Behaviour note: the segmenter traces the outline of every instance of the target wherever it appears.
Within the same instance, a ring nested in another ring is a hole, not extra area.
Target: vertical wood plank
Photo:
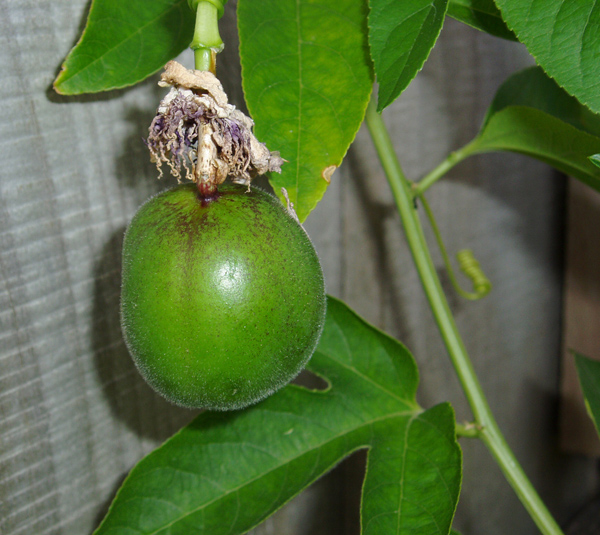
[[[600,442],[595,428],[586,410],[572,352],[576,352],[600,361],[600,194],[572,178],[569,185],[567,228],[567,242],[565,270],[563,342],[561,385],[561,445],[565,450],[591,456],[600,456]]]
[[[128,90],[74,99],[59,98],[49,89],[57,68],[77,37],[86,15],[88,0],[0,0],[0,65],[2,69],[0,135],[0,528],[2,535],[64,535],[88,533],[97,525],[123,477],[135,462],[195,415],[165,403],[146,386],[135,370],[122,341],[118,317],[121,242],[124,227],[142,200],[170,183],[159,183],[141,142],[162,92],[154,79]],[[557,454],[555,428],[561,294],[561,234],[563,191],[561,179],[543,165],[509,154],[466,161],[428,194],[450,250],[471,246],[496,287],[492,295],[481,303],[464,303],[451,296],[452,306],[496,414],[518,456],[559,519],[566,519],[594,491],[598,476],[589,461]],[[450,399],[462,420],[470,414],[436,330],[406,246],[393,201],[366,131],[362,129],[344,164],[333,176],[331,188],[305,225],[321,257],[329,293],[344,299],[368,320],[403,340],[414,352],[421,370],[420,402],[425,406]],[[521,46],[494,39],[449,20],[428,63],[409,90],[384,114],[409,177],[419,177],[452,150],[467,142],[475,133],[495,89],[509,73],[531,61]],[[464,533],[531,535],[537,532],[484,448],[477,442],[465,442],[465,481],[456,525]],[[255,530],[255,534],[284,533],[291,535],[355,533],[356,513],[348,514],[348,480],[353,482],[354,507],[365,457],[350,460]],[[235,0],[228,2],[222,24],[227,43],[218,71],[234,103],[243,108],[235,28]],[[444,278],[440,257],[434,257]]]

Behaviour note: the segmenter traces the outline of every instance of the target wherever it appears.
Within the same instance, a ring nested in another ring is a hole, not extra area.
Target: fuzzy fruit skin
[[[126,232],[124,241],[121,304],[122,331],[129,350],[139,370],[149,384],[168,400],[185,407],[224,410],[238,409],[257,402],[286,384],[298,374],[313,353],[323,328],[326,308],[324,281],[320,263],[308,236],[277,199],[262,190],[234,185],[220,186],[217,199],[202,202],[195,184],[185,184],[166,191],[150,199],[138,210]]]

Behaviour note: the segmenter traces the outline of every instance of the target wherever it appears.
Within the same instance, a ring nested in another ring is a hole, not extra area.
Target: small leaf
[[[597,431],[600,436],[600,362],[575,353],[575,360],[580,383],[583,391],[587,407],[591,417],[594,422]]]
[[[317,350],[310,363],[310,369],[330,383],[328,390],[315,391],[291,385],[248,410],[231,413],[203,413],[171,439],[140,462],[128,476],[96,534],[122,535],[159,533],[180,534],[234,535],[245,533],[279,508],[312,482],[357,449],[368,448],[369,454],[361,514],[364,535],[377,535],[381,533],[433,535],[449,532],[458,497],[461,475],[461,454],[455,436],[455,420],[451,407],[444,403],[424,412],[414,401],[418,378],[414,360],[404,346],[367,324],[340,302],[330,298],[325,329]]]
[[[595,0],[496,0],[505,21],[548,75],[555,79],[561,87],[595,112],[600,113],[600,29],[600,4]]]
[[[194,16],[186,0],[132,0],[125,2],[118,0],[93,0],[85,29],[80,40],[68,55],[54,84],[57,92],[68,95],[97,92],[133,85],[159,70],[188,46],[192,38],[194,25]]]
[[[255,123],[256,136],[272,150],[278,150],[287,162],[282,168],[282,175],[272,174],[269,180],[278,196],[284,186],[302,222],[324,195],[334,169],[339,166],[362,121],[372,88],[372,68],[368,53],[366,22],[367,10],[366,0],[340,0],[333,2],[322,0],[239,0],[238,17],[243,84],[247,104]]]
[[[442,28],[447,8],[447,0],[369,0],[370,7],[369,22],[369,41],[379,87],[377,110],[381,111],[395,100],[408,85],[421,69],[436,41]]]
[[[473,142],[470,148],[473,153],[501,150],[514,151],[534,157],[547,163],[567,174],[575,177],[594,188],[600,191],[600,170],[589,161],[589,155],[600,152],[600,117],[591,112],[563,90],[538,67],[532,67],[510,77],[499,89],[487,114],[480,132]]]
[[[449,0],[448,9],[448,15],[453,18],[470,26],[498,37],[510,40],[516,40],[516,36],[506,25],[499,10],[496,6],[493,0]]]
[[[589,160],[595,165],[598,167],[600,167],[600,154],[595,154],[591,156],[589,156]]]

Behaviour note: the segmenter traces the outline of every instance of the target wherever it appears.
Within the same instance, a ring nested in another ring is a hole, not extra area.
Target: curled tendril
[[[457,292],[466,299],[473,300],[477,300],[486,296],[492,290],[492,284],[483,271],[478,261],[476,260],[472,251],[465,249],[458,252],[456,256],[460,269],[471,281],[473,285],[474,292],[468,292],[462,289],[456,277],[453,269],[445,246],[442,239],[440,231],[432,211],[423,194],[418,197],[422,203],[438,244],[447,271],[452,285]]]
[[[460,269],[471,281],[473,285],[474,293],[460,292],[463,295],[468,294],[465,296],[469,299],[478,299],[487,295],[492,290],[492,284],[483,271],[478,261],[476,260],[472,251],[466,249],[458,252],[456,256]]]

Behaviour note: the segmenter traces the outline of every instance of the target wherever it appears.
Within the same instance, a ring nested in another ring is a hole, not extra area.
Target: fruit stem
[[[194,51],[195,61],[195,69],[202,71],[209,71],[215,74],[216,68],[216,54],[222,50],[224,45],[219,33],[218,24],[218,19],[222,16],[224,5],[226,1],[216,0],[188,0],[189,5],[196,12],[195,29],[192,41],[189,47]]]
[[[207,204],[215,200],[219,197],[218,191],[218,187],[214,183],[204,182],[197,182],[198,195],[203,205]]]
[[[396,156],[393,145],[381,116],[376,110],[376,103],[372,100],[367,108],[366,122],[395,199],[411,252],[425,292],[444,342],[475,418],[475,423],[479,429],[479,436],[492,454],[519,498],[540,530],[545,535],[562,535],[562,531],[535,490],[507,443],[499,428],[491,411],[463,342],[446,298],[427,245],[422,227],[414,200],[412,184],[405,175]]]

